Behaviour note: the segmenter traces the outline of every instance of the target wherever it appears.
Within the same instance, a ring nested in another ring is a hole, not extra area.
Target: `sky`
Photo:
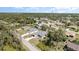
[[[79,0],[0,0],[0,14],[1,12],[4,13],[2,12],[6,13],[4,12],[9,13],[79,13]]]
[[[79,7],[0,7],[0,13],[79,13]]]

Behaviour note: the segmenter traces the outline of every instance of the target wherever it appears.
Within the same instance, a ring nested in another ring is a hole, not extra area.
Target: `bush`
[[[48,51],[49,47],[44,44],[41,42],[36,46],[39,48],[43,51]]]

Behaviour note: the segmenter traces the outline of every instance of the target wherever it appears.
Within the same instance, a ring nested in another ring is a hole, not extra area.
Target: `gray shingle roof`
[[[67,42],[67,47],[68,47],[76,51],[79,51],[79,45],[75,44],[76,43]]]
[[[34,35],[41,36],[42,37],[46,35],[48,33],[46,31],[42,31],[35,28],[31,28],[31,30],[30,28],[28,32],[38,31],[34,33],[32,34]]]

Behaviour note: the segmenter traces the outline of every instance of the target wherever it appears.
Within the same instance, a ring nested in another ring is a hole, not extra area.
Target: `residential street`
[[[32,51],[38,51],[39,49],[33,45],[28,42],[28,41],[23,38],[21,38],[21,39],[24,44],[25,45]]]
[[[25,45],[30,49],[28,50],[35,51],[41,51],[39,49],[30,43],[25,39],[19,35],[19,34],[15,32],[14,35],[16,34],[17,37],[18,35],[18,37],[23,43]]]

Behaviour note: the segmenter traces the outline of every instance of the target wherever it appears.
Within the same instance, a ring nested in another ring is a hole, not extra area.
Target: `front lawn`
[[[39,44],[39,39],[37,38],[35,39],[33,39],[29,40],[30,43],[35,45]]]

